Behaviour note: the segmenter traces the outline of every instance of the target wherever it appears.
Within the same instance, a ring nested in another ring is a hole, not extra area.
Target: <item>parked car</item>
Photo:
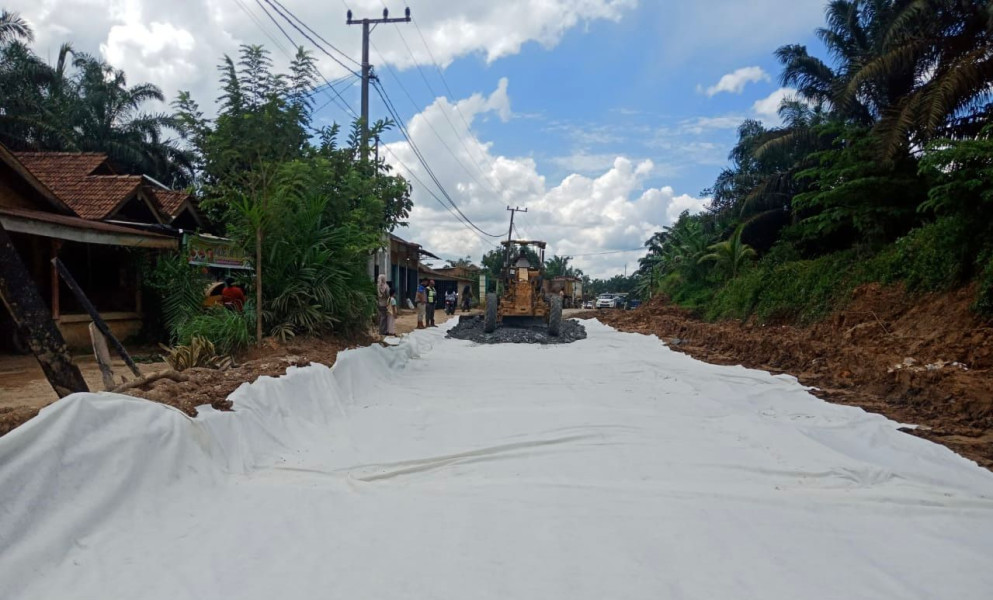
[[[615,295],[611,294],[601,294],[597,299],[595,305],[595,309],[611,308],[615,308]]]
[[[627,310],[631,310],[636,308],[641,305],[641,301],[637,299],[631,299],[627,301],[626,308]]]
[[[592,300],[588,300],[584,303],[583,308],[586,309],[593,309],[594,307],[594,301]]]

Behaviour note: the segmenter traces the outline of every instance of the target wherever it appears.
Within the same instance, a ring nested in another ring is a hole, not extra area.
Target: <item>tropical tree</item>
[[[143,108],[147,103],[164,100],[161,91],[151,83],[128,86],[124,73],[93,57],[75,52],[69,44],[61,46],[55,65],[50,65],[36,56],[23,41],[30,40],[30,29],[15,15],[5,12],[2,16],[4,42],[0,47],[0,141],[16,150],[93,151],[107,153],[113,163],[127,172],[146,174],[174,186],[184,186],[190,182],[192,174],[191,156],[166,136],[178,125],[169,115],[146,112]]]
[[[448,260],[446,264],[446,268],[468,268],[475,267],[470,256],[465,256],[465,257],[452,260]]]
[[[34,40],[33,32],[29,24],[17,13],[2,10],[0,13],[0,45],[4,45],[10,42],[17,41],[30,42]]]
[[[555,255],[545,261],[545,267],[546,277],[567,276],[572,277],[577,276],[577,270],[581,275],[581,271],[569,266],[572,257]]]
[[[741,241],[742,227],[739,227],[728,239],[709,246],[709,252],[698,259],[698,263],[713,263],[718,270],[723,273],[726,279],[736,278],[742,271],[756,256],[755,250]]]

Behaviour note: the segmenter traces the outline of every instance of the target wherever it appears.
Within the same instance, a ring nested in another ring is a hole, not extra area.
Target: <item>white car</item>
[[[584,303],[583,308],[586,309],[593,309],[594,307],[594,302],[593,300],[589,300]]]
[[[610,308],[615,308],[615,296],[612,294],[603,294],[597,298],[595,305],[595,309]]]

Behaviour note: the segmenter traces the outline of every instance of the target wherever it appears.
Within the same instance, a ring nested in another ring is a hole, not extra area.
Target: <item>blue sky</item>
[[[745,117],[776,123],[775,108],[783,95],[773,51],[784,43],[804,43],[821,53],[813,32],[822,22],[823,0],[703,0],[693,3],[670,0],[466,0],[410,0],[410,6],[420,31],[411,24],[379,26],[373,33],[373,59],[383,85],[433,171],[461,210],[485,233],[506,232],[507,203],[529,206],[519,234],[547,238],[554,252],[576,256],[574,263],[597,277],[621,272],[638,258],[641,242],[685,209],[700,210],[707,202],[701,191],[712,184],[736,138],[735,129]],[[156,82],[169,97],[188,88],[209,112],[216,93],[216,65],[222,53],[234,54],[239,43],[263,43],[272,49],[277,66],[287,62],[273,40],[289,45],[262,10],[268,0],[189,0],[177,3],[123,0],[8,0],[9,9],[21,12],[36,28],[38,53],[51,54],[67,39],[81,49],[99,54],[128,73],[130,80]],[[400,173],[426,182],[414,186],[415,208],[409,228],[397,232],[446,257],[480,256],[494,239],[474,231],[442,208],[425,187],[439,193],[405,141],[395,133],[386,137],[385,157]],[[320,4],[302,0],[280,2],[351,57],[359,58],[360,28],[343,24],[346,6],[358,17],[380,15],[384,0],[345,0]],[[331,104],[318,115],[318,121],[347,121],[350,115]],[[322,73],[332,80],[347,72],[320,54]],[[350,105],[359,108],[357,84],[343,93]],[[387,114],[373,95],[373,119]],[[440,79],[432,58],[442,62],[445,82]],[[405,4],[387,1],[395,16]],[[295,43],[310,45],[287,26]]]

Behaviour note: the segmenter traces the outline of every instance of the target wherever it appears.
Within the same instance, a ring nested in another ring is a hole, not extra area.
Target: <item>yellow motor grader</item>
[[[562,298],[557,294],[546,294],[543,289],[545,241],[507,240],[500,243],[506,248],[505,264],[502,272],[503,294],[490,293],[486,294],[486,308],[484,324],[484,332],[489,333],[494,331],[498,322],[502,322],[508,325],[525,326],[540,324],[547,325],[549,335],[558,336],[561,328],[562,310]],[[536,266],[523,249],[533,247],[539,251],[533,254],[538,258]]]

